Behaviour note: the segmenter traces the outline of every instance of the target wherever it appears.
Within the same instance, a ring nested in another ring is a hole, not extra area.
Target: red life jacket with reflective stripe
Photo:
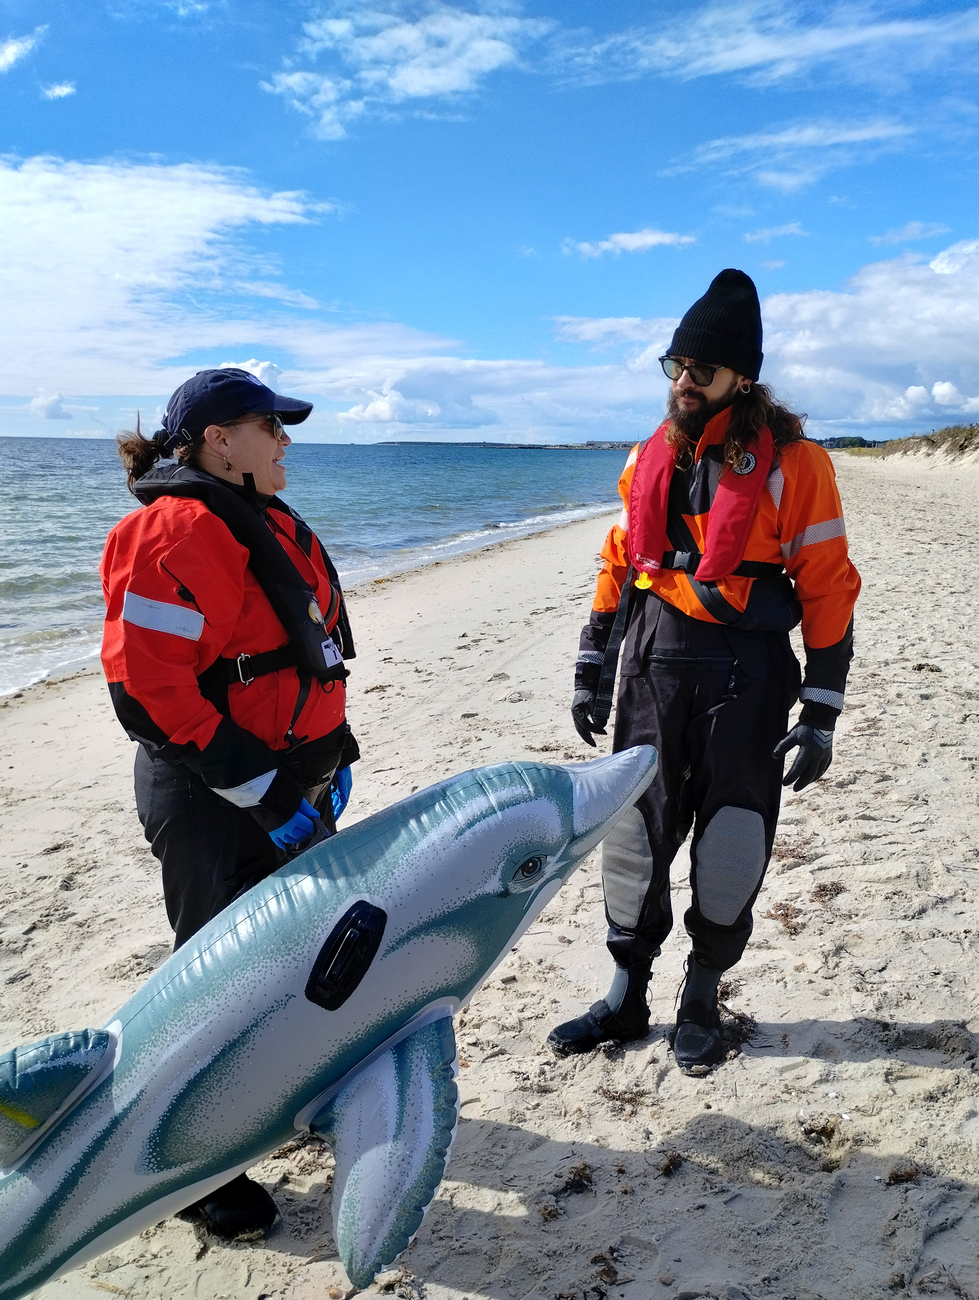
[[[756,509],[772,463],[774,449],[771,431],[764,425],[755,443],[737,470],[727,467],[722,471],[708,516],[705,549],[694,576],[700,582],[712,582],[731,575],[742,561]],[[628,556],[636,572],[652,574],[661,572],[664,553],[668,550],[667,513],[670,486],[676,463],[676,453],[664,437],[669,422],[664,422],[639,450],[631,486],[629,503]]]

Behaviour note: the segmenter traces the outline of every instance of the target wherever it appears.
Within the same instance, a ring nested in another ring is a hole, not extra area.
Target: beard
[[[676,431],[695,442],[699,441],[709,420],[732,404],[733,392],[710,401],[701,394],[689,391],[685,395],[698,398],[699,406],[685,411],[678,405],[676,391],[670,390],[667,412]]]

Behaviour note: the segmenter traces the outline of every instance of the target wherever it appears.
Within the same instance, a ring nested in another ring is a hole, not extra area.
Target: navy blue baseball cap
[[[310,403],[276,394],[250,372],[236,368],[204,369],[181,385],[170,398],[162,423],[164,438],[157,436],[163,456],[170,456],[177,446],[195,441],[210,424],[228,424],[250,415],[276,413],[284,424],[294,425],[303,422],[314,408]]]

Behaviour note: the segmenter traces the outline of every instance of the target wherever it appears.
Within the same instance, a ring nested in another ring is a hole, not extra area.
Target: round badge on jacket
[[[734,467],[735,473],[742,476],[746,476],[753,472],[757,464],[757,460],[754,454],[746,451],[740,463]]]

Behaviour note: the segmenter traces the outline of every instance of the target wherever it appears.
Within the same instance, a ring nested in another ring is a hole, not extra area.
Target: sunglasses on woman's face
[[[231,422],[224,427],[235,427],[249,423],[261,423],[265,429],[269,433],[278,441],[282,441],[285,435],[285,428],[279,416],[273,413],[265,413],[245,417]]]
[[[700,387],[709,387],[713,381],[715,374],[718,370],[728,368],[722,365],[711,365],[703,363],[695,363],[685,364],[680,359],[668,356],[664,356],[659,358],[663,371],[668,378],[675,382],[681,378],[684,371],[688,373],[693,383]]]

